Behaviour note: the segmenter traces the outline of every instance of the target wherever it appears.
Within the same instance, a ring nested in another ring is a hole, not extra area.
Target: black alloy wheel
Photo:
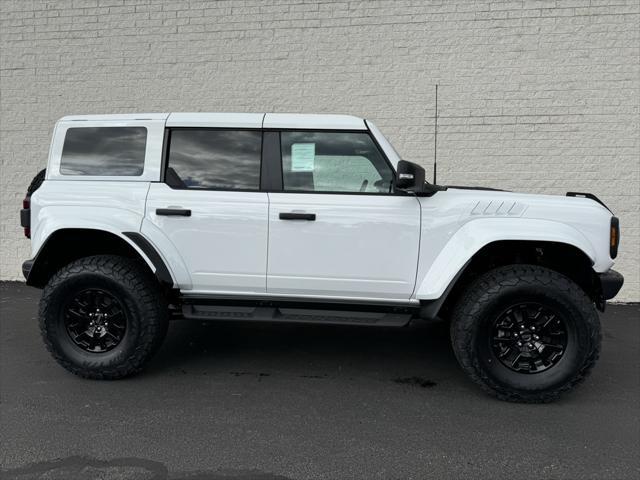
[[[125,334],[127,325],[127,315],[120,301],[112,294],[104,289],[94,288],[88,288],[77,293],[65,306],[62,311],[66,330],[74,344],[85,351],[95,353],[105,353],[116,347],[122,340]]]
[[[515,304],[509,308],[498,317],[492,326],[491,345],[492,351],[498,360],[509,369],[515,372],[530,374],[540,373],[553,367],[561,360],[567,347],[568,337],[566,322],[561,313],[539,303],[533,302]]]

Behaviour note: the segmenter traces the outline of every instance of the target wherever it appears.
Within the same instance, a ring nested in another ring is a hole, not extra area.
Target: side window
[[[64,175],[112,176],[139,176],[143,174],[144,167],[147,133],[146,127],[74,127],[67,130],[63,146],[60,168],[60,173]]]
[[[283,131],[281,135],[281,141],[284,191],[339,192],[390,193],[393,177],[393,172],[368,133],[295,131]]]
[[[221,190],[259,190],[260,178],[262,135],[261,131],[237,130],[216,130],[192,128],[171,130],[166,177],[166,183],[174,188]]]

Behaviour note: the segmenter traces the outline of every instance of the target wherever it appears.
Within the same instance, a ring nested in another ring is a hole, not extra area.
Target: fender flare
[[[75,230],[82,230],[113,235],[128,245],[147,265],[162,284],[172,288],[175,284],[173,276],[169,268],[156,249],[146,238],[136,232],[121,232],[107,228],[96,228],[81,226],[77,227],[73,226],[65,226],[50,231],[33,258],[24,262],[22,266],[23,274],[26,280],[27,285],[34,286],[39,286],[39,271],[45,260],[41,255],[45,252],[50,241],[55,235],[61,232]]]
[[[144,254],[148,260],[155,269],[155,274],[159,281],[168,286],[173,287],[174,283],[175,283],[169,270],[166,264],[154,246],[143,236],[137,232],[123,232],[123,235],[129,238]]]
[[[484,247],[497,241],[531,241],[552,242],[570,245],[582,251],[590,260],[594,264],[597,258],[595,249],[585,236],[572,226],[555,221],[523,218],[486,218],[472,220],[466,223],[452,236],[438,255],[422,279],[418,279],[418,287],[415,294],[416,299],[425,301],[441,299],[474,255]]]

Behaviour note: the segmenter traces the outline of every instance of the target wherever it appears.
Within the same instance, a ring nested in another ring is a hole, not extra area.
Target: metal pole
[[[435,105],[434,120],[435,118],[434,125],[434,154],[433,175],[433,184],[435,185],[437,181],[437,143],[438,121],[438,83],[435,86]]]

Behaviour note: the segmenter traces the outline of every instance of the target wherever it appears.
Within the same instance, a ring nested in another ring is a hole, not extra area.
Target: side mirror
[[[397,189],[417,193],[425,192],[425,170],[420,166],[414,163],[400,159],[397,166],[397,174],[395,186]]]

